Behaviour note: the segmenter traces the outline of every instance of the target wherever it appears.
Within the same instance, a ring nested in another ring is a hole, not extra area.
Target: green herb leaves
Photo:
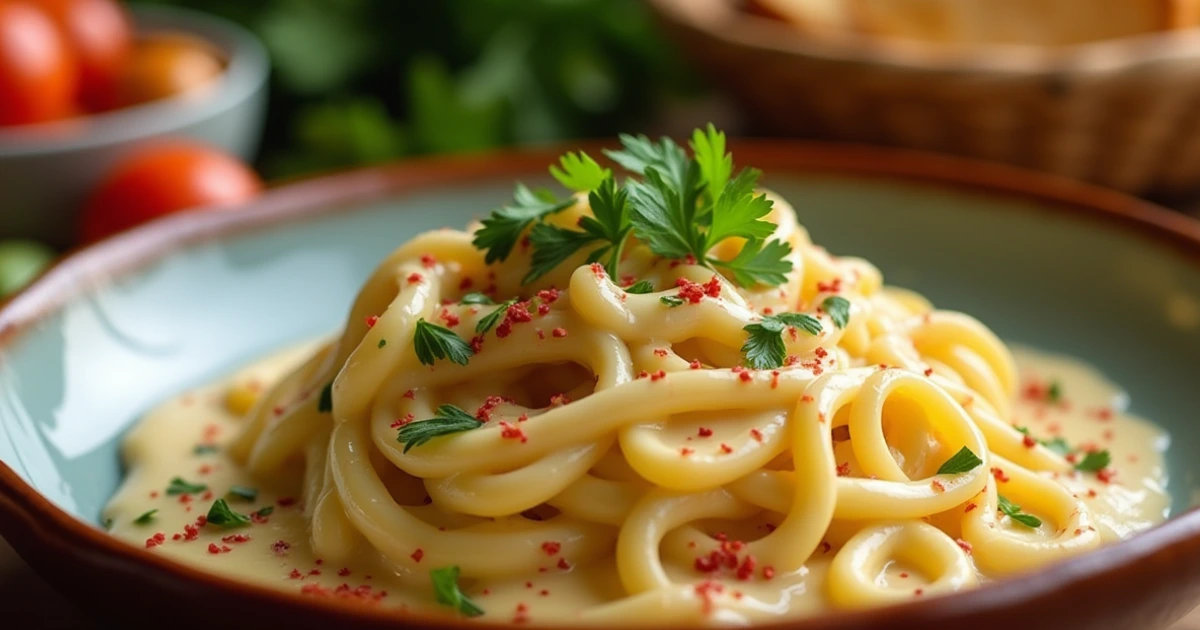
[[[950,458],[937,470],[937,474],[942,475],[953,475],[968,472],[982,465],[982,460],[972,451],[968,447],[964,446],[954,455]]]
[[[258,490],[255,488],[238,485],[234,485],[229,488],[227,495],[234,498],[244,501],[251,502],[255,501],[258,495]]]
[[[226,528],[234,528],[248,525],[252,522],[250,517],[232,510],[224,499],[217,499],[211,507],[207,515],[207,523]]]
[[[170,481],[165,493],[169,495],[193,494],[205,491],[208,485],[202,483],[198,484],[189,483],[180,477],[174,477]]]
[[[1082,459],[1074,465],[1075,469],[1082,472],[1097,472],[1108,467],[1111,463],[1111,453],[1107,450],[1095,451],[1086,453]]]
[[[653,284],[647,280],[641,280],[630,286],[625,288],[625,292],[631,294],[644,294],[653,292],[654,290]]]
[[[410,423],[400,428],[397,438],[398,442],[404,444],[403,452],[407,453],[413,447],[422,445],[436,437],[474,429],[481,427],[483,423],[470,414],[454,405],[445,404],[438,407],[434,418]]]
[[[484,335],[498,324],[505,315],[508,309],[517,303],[518,299],[514,298],[500,304],[497,308],[490,313],[479,320],[476,326],[476,333],[480,335]]]
[[[478,305],[487,305],[494,304],[493,300],[485,294],[477,292],[472,292],[464,295],[459,300],[461,304]]]
[[[1029,514],[1024,513],[1019,505],[1014,504],[1002,495],[998,495],[998,510],[1005,515],[1009,516],[1012,520],[1028,527],[1033,528],[1039,527],[1042,523],[1041,519]]]
[[[843,330],[849,322],[850,312],[850,302],[845,298],[838,296],[830,296],[823,301],[821,306],[823,311],[828,314],[836,327]]]
[[[438,325],[432,324],[422,318],[417,321],[413,345],[416,355],[421,363],[427,365],[433,365],[436,359],[447,359],[459,365],[466,365],[473,353],[471,345],[449,329]]]
[[[761,172],[748,167],[733,175],[733,157],[725,151],[725,135],[711,126],[694,131],[690,144],[692,156],[668,137],[654,142],[645,136],[620,135],[621,151],[604,151],[607,156],[628,171],[643,177],[618,184],[616,176],[583,152],[566,154],[549,171],[563,186],[576,193],[587,192],[592,215],[579,218],[578,230],[545,223],[546,217],[572,206],[573,198],[561,202],[548,192],[535,193],[518,184],[513,204],[494,210],[474,237],[474,246],[485,251],[487,263],[506,260],[526,229],[532,251],[531,267],[522,282],[529,285],[582,251],[588,251],[587,263],[601,262],[613,278],[631,234],[647,245],[653,253],[667,258],[693,260],[697,264],[722,270],[743,286],[782,284],[791,268],[789,243],[768,239],[778,226],[767,220],[773,204],[764,194],[754,194]],[[707,255],[715,246],[730,238],[746,239],[741,252],[729,261]]]
[[[476,617],[484,614],[483,610],[466,596],[461,590],[458,583],[458,579],[460,571],[458,566],[451,566],[432,570],[430,573],[436,600],[440,604],[450,607],[467,617]]]
[[[137,525],[146,525],[154,521],[155,516],[159,510],[157,509],[151,509],[134,519],[133,523]]]
[[[811,315],[798,313],[780,313],[765,317],[761,322],[748,325],[743,328],[749,335],[741,349],[748,367],[755,369],[771,369],[781,367],[786,359],[786,346],[783,339],[783,334],[787,328],[792,327],[802,330],[811,335],[820,334],[823,328],[819,320]]]

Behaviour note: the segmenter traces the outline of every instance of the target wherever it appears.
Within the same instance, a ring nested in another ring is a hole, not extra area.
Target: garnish
[[[325,385],[321,392],[317,410],[322,413],[326,413],[331,412],[333,408],[332,391],[332,381]]]
[[[247,525],[252,522],[250,518],[245,515],[232,510],[224,499],[217,499],[211,507],[207,515],[207,523],[227,528],[233,528]]]
[[[517,303],[518,299],[514,298],[500,304],[499,307],[487,315],[480,319],[476,326],[476,332],[481,335],[485,334],[499,323],[509,308]]]
[[[684,300],[676,296],[660,296],[660,302],[671,308],[682,306],[685,302]]]
[[[245,487],[247,486],[234,485],[228,491],[228,495],[248,502],[252,502],[257,498],[258,492],[257,488]]]
[[[635,294],[645,294],[653,292],[654,290],[653,284],[647,280],[642,280],[624,289],[626,293]]]
[[[440,604],[453,608],[465,616],[472,617],[483,615],[484,611],[480,608],[463,593],[458,585],[459,567],[451,566],[432,570],[430,574],[434,589],[436,601]]]
[[[950,458],[937,470],[937,474],[953,475],[968,472],[982,465],[982,460],[972,451],[968,447],[964,446],[954,455]]]
[[[611,177],[611,171],[598,165],[591,157],[582,151],[578,153],[567,153],[560,158],[561,169],[554,164],[549,167],[550,174],[565,187],[576,192],[586,192],[598,188],[603,181]]]
[[[786,346],[783,340],[783,333],[787,327],[799,328],[812,335],[820,334],[822,330],[821,322],[812,315],[788,312],[764,317],[761,322],[748,325],[743,328],[749,335],[741,350],[745,356],[747,366],[756,369],[771,369],[781,367],[786,359]]]
[[[698,129],[694,130],[690,145],[699,167],[707,191],[720,191],[724,189],[733,169],[732,156],[725,152],[726,146],[726,138],[724,133],[716,130],[714,126],[710,123],[705,131]]]
[[[105,530],[109,530],[113,527],[114,522],[112,518],[106,518],[102,521],[102,525]]]
[[[845,298],[838,296],[829,296],[822,303],[822,308],[830,317],[836,327],[840,329],[844,329],[848,323],[850,312],[850,302]]]
[[[180,477],[175,477],[169,481],[169,485],[166,491],[167,495],[192,494],[202,492],[207,489],[207,484],[193,484],[186,481]]]
[[[1108,467],[1111,463],[1111,454],[1107,449],[1100,451],[1087,452],[1084,457],[1074,466],[1076,470],[1083,472],[1097,472]]]
[[[398,431],[397,441],[405,445],[402,451],[406,453],[413,447],[422,445],[436,437],[447,435],[478,428],[483,424],[475,417],[458,407],[450,404],[443,404],[437,408],[435,418],[409,423]]]
[[[482,305],[487,305],[494,304],[493,300],[485,294],[477,292],[472,292],[464,295],[459,300],[461,304]]]
[[[264,517],[268,516],[272,514],[274,510],[274,506],[265,506],[256,511],[255,514],[260,517]]]
[[[387,343],[386,339],[380,339],[380,340],[377,345],[377,349],[381,349],[385,347]]]
[[[1048,440],[1040,440],[1040,443],[1048,449],[1060,455],[1064,456],[1070,454],[1073,450],[1065,440],[1061,436]]]
[[[1056,403],[1060,401],[1063,393],[1061,383],[1058,381],[1053,381],[1049,386],[1046,393],[1047,401],[1052,403]]]
[[[535,225],[530,234],[530,240],[534,249],[530,270],[522,281],[527,285],[549,272],[583,248],[596,244],[601,244],[588,255],[587,263],[602,261],[609,276],[615,277],[625,243],[633,227],[630,220],[627,192],[618,187],[610,173],[588,196],[593,215],[580,217],[579,225],[584,231],[566,229],[541,223]]]
[[[518,184],[515,189],[513,203],[494,210],[490,216],[482,221],[483,227],[475,233],[472,243],[478,249],[486,250],[485,260],[487,264],[506,260],[524,230],[534,222],[552,214],[563,211],[575,203],[573,198],[559,201],[550,191],[539,190],[535,193],[522,184]]]
[[[156,514],[160,510],[156,509],[152,509],[144,513],[135,519],[134,519],[133,523],[139,525],[144,525],[148,524],[152,522]]]
[[[197,444],[193,449],[193,454],[200,455],[214,453],[219,450],[217,446],[212,444]]]
[[[1032,528],[1039,527],[1043,522],[1037,517],[1023,512],[1021,507],[1013,503],[1002,495],[998,495],[998,508],[1000,512],[1008,516],[1013,520],[1026,526]]]
[[[470,344],[448,328],[433,324],[422,318],[417,321],[413,344],[416,355],[421,363],[427,365],[433,365],[436,359],[447,359],[459,365],[466,365],[474,352]]]

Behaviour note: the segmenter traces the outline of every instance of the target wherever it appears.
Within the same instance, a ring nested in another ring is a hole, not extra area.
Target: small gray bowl
[[[151,140],[168,136],[191,136],[250,161],[256,154],[266,109],[269,60],[266,51],[252,34],[231,22],[194,11],[162,6],[133,6],[132,11],[139,32],[150,30],[175,30],[195,35],[213,44],[224,53],[228,66],[213,88],[198,99],[195,95],[169,98],[77,119],[16,127],[0,127],[0,238],[20,237],[37,239],[60,248],[74,244],[77,212],[88,194],[119,159]]]

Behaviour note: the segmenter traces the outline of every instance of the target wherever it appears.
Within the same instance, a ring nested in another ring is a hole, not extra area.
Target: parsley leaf
[[[485,262],[489,264],[507,259],[525,229],[535,221],[571,207],[576,201],[572,198],[559,201],[550,192],[542,191],[535,193],[522,184],[518,184],[515,190],[513,203],[494,210],[489,217],[482,221],[483,227],[475,233],[472,243],[478,249],[486,249]]]
[[[1068,444],[1060,435],[1050,440],[1042,440],[1041,443],[1050,450],[1060,455],[1064,456],[1072,452],[1073,449]]]
[[[1013,503],[1002,495],[998,495],[998,508],[1000,512],[1008,516],[1013,520],[1026,526],[1032,528],[1039,527],[1043,522],[1037,517],[1023,512],[1021,507]]]
[[[822,303],[822,308],[830,317],[836,327],[840,329],[844,329],[848,323],[850,314],[850,303],[846,298],[838,296],[829,296]]]
[[[197,444],[193,449],[193,454],[200,455],[218,452],[219,448],[215,445],[211,444]]]
[[[230,487],[227,495],[249,502],[253,502],[257,497],[259,491],[255,488],[245,486],[235,485]]]
[[[588,232],[573,230],[540,223],[534,225],[530,235],[530,240],[533,250],[530,270],[522,280],[523,285],[531,283],[552,270],[585,247],[598,240],[596,236]]]
[[[169,483],[166,493],[169,495],[192,494],[202,492],[207,489],[207,485],[202,483],[198,484],[193,484],[186,481],[180,477],[174,477]]]
[[[318,412],[325,413],[331,412],[333,407],[332,394],[332,381],[323,386],[318,405]]]
[[[385,347],[387,343],[386,339],[381,338],[377,345],[377,349],[381,349]]]
[[[674,259],[682,259],[690,255],[700,261],[705,259],[704,236],[699,232],[696,220],[697,206],[697,195],[700,187],[698,167],[694,161],[689,161],[681,183],[677,185],[667,180],[654,168],[646,168],[644,181],[627,183],[631,208],[631,220],[637,234],[655,254]]]
[[[808,314],[792,313],[780,313],[765,317],[761,322],[747,325],[743,328],[749,335],[741,350],[745,357],[747,366],[756,369],[771,369],[781,367],[786,359],[786,346],[782,336],[787,327],[799,328],[813,335],[821,334],[822,328],[820,321]]]
[[[487,305],[494,304],[493,300],[485,294],[477,292],[472,292],[464,295],[459,300],[461,304],[482,305]]]
[[[676,296],[660,296],[660,302],[669,307],[673,308],[681,306],[685,303],[683,299]]]
[[[625,243],[633,227],[631,222],[627,191],[618,186],[614,178],[608,177],[594,190],[590,192],[588,197],[593,216],[581,217],[580,224],[584,231],[605,242],[605,247],[597,250],[589,257],[589,262],[596,262],[608,255],[608,259],[604,264],[610,277],[617,277],[617,268],[620,261]]]
[[[968,472],[982,465],[982,460],[972,451],[964,445],[956,454],[951,457],[937,470],[937,474],[953,475]]]
[[[264,506],[255,512],[256,515],[260,517],[264,517],[268,516],[272,514],[274,510],[274,506]]]
[[[459,567],[451,566],[432,570],[430,574],[434,589],[436,601],[440,604],[453,608],[465,616],[472,617],[483,615],[484,611],[463,593],[458,585]]]
[[[1097,472],[1107,467],[1111,464],[1111,453],[1107,450],[1097,451],[1087,453],[1079,462],[1074,465],[1075,469],[1082,472]]]
[[[498,324],[509,308],[517,303],[518,299],[514,298],[502,303],[493,311],[479,320],[476,326],[476,332],[481,335],[485,334]]]
[[[601,182],[611,176],[611,171],[598,165],[593,159],[584,152],[580,151],[579,153],[567,153],[560,158],[561,169],[557,166],[551,165],[549,169],[551,175],[565,187],[575,192],[584,192],[593,190],[599,186]]]
[[[209,524],[220,526],[226,528],[234,528],[244,526],[251,523],[251,519],[247,516],[232,510],[224,499],[217,499],[211,507],[206,517]]]
[[[726,137],[724,133],[717,131],[713,124],[709,123],[706,130],[695,129],[690,145],[694,156],[700,167],[701,173],[707,189],[710,193],[710,198],[716,197],[715,191],[723,190],[732,172],[733,166],[732,156],[725,152],[726,144]]]
[[[142,514],[135,519],[134,518],[133,524],[142,525],[150,524],[159,510],[157,509],[152,509]]]
[[[740,237],[752,240],[761,240],[771,235],[776,229],[776,224],[761,219],[771,212],[773,203],[763,194],[754,197],[754,190],[761,172],[756,169],[748,168],[742,170],[735,179],[727,183],[717,198],[711,212],[711,223],[705,237],[703,251],[706,252],[718,243],[730,237]]]
[[[685,182],[694,177],[698,188],[699,173],[697,167],[695,175],[689,173],[696,165],[674,141],[667,137],[662,137],[656,144],[644,135],[633,136],[626,134],[620,134],[619,139],[623,147],[621,151],[604,150],[605,155],[626,169],[640,175],[647,176],[649,170],[657,170],[673,189],[680,190],[685,189]]]
[[[764,245],[757,241],[747,241],[738,255],[729,261],[708,259],[715,266],[729,271],[737,282],[744,287],[760,284],[772,286],[782,284],[787,281],[786,274],[792,271],[792,263],[784,258],[792,251],[791,245],[774,239]]]
[[[1062,387],[1060,381],[1053,381],[1049,386],[1047,392],[1047,401],[1053,403],[1059,402],[1062,398]]]
[[[401,428],[398,433],[397,441],[404,444],[403,452],[407,453],[412,448],[423,444],[436,437],[479,428],[483,423],[462,409],[450,404],[445,404],[438,407],[434,418],[410,423]]]
[[[625,288],[625,292],[631,294],[645,294],[654,292],[653,284],[647,280],[643,280]]]
[[[473,354],[472,346],[452,331],[444,327],[430,323],[421,318],[417,323],[414,338],[414,350],[420,362],[426,365],[433,365],[436,359],[448,359],[460,365],[466,365]]]

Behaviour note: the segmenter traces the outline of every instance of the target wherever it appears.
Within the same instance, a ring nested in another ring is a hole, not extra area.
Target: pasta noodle
[[[506,260],[490,262],[474,242],[483,226],[421,233],[383,260],[361,289],[339,336],[320,345],[257,397],[227,455],[252,479],[302,478],[299,500],[313,555],[332,568],[368,557],[427,607],[473,615],[471,607],[429,595],[430,570],[457,567],[455,587],[489,618],[610,624],[636,617],[641,623],[732,623],[871,606],[957,591],[1082,553],[1126,533],[1098,522],[1085,492],[1108,492],[1103,467],[1075,470],[1086,453],[1067,453],[1012,424],[1022,384],[1012,353],[988,328],[965,314],[936,310],[918,294],[885,286],[879,271],[863,259],[834,256],[812,243],[787,202],[769,193],[771,238],[789,246],[790,271],[779,285],[741,286],[704,262],[659,257],[642,239],[630,237],[615,267],[590,262],[586,247],[532,283],[525,283],[534,252],[518,244]],[[780,324],[785,363],[769,369],[745,368],[748,330],[781,313],[808,314],[804,324]],[[555,606],[492,607],[488,599],[555,573],[555,593],[573,593]],[[421,360],[421,327],[433,323],[474,345],[469,361]],[[580,193],[545,223],[566,228],[593,216],[588,195]],[[445,405],[467,413],[466,428],[404,442],[424,421],[450,426]],[[746,239],[733,237],[713,248],[713,258],[736,258]],[[646,281],[648,293],[627,290]]]

